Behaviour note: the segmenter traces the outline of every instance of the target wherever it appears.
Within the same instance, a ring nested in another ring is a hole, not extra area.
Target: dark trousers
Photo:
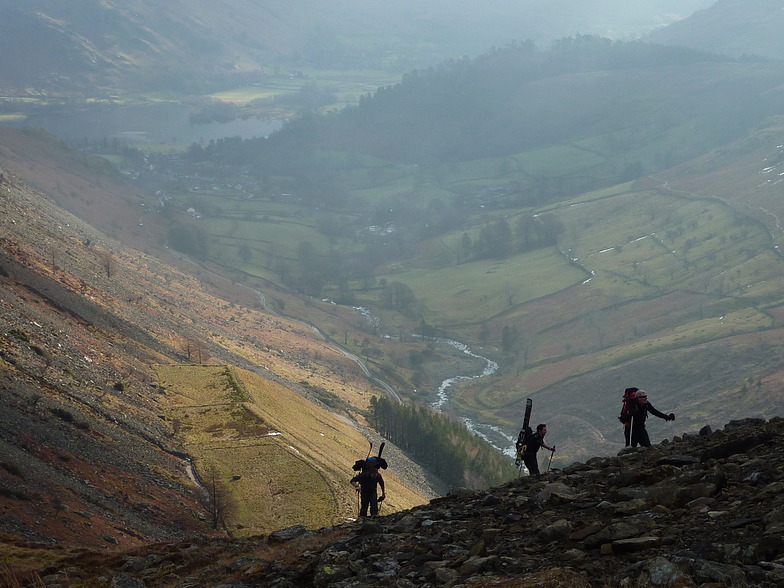
[[[540,474],[538,460],[536,452],[532,454],[526,453],[523,456],[523,461],[525,465],[529,472],[529,475],[534,475],[539,476]]]
[[[632,428],[631,433],[631,447],[637,447],[638,444],[643,447],[650,447],[651,443],[647,431],[645,427],[640,427],[636,428]]]
[[[368,508],[369,508],[371,516],[378,516],[378,497],[375,488],[371,491],[367,492],[362,490],[360,494],[360,517],[368,517]]]

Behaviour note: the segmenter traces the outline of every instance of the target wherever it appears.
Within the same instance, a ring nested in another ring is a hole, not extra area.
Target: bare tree
[[[194,362],[200,364],[205,363],[209,356],[206,343],[199,338],[194,336],[195,337],[189,337],[184,340],[182,344],[182,349],[186,356],[189,362]]]
[[[228,533],[228,529],[226,525],[226,519],[230,516],[231,508],[231,500],[230,493],[225,483],[220,479],[220,475],[216,467],[213,464],[208,471],[208,479],[206,485],[208,496],[208,510],[210,517],[212,529],[217,529],[221,528]]]
[[[111,278],[115,274],[117,270],[117,263],[116,259],[113,254],[107,251],[108,252],[103,252],[100,256],[100,262],[106,273],[107,278]]]

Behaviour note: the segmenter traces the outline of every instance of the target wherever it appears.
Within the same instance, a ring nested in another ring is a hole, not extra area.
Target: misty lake
[[[191,107],[171,102],[158,102],[127,106],[105,106],[93,108],[77,108],[31,114],[26,119],[9,121],[2,124],[11,127],[36,127],[41,128],[72,145],[81,145],[86,141],[97,141],[116,138],[131,143],[178,143],[182,144],[207,143],[211,140],[238,136],[243,138],[264,137],[281,127],[282,123],[278,120],[253,118],[236,120],[226,123],[193,124],[190,119]]]

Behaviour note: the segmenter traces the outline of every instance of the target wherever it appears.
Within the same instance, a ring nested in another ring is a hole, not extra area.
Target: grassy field
[[[420,303],[427,309],[427,315],[432,322],[443,325],[475,323],[487,320],[515,306],[556,292],[573,285],[586,277],[580,269],[569,262],[552,247],[499,260],[475,261],[442,269],[414,268],[382,276],[391,281],[400,281],[411,287]]]
[[[368,440],[345,420],[309,402],[283,386],[247,371],[220,365],[157,365],[156,372],[167,396],[166,414],[193,460],[201,484],[206,487],[217,487],[224,507],[226,528],[233,536],[252,536],[298,524],[316,528],[335,524],[356,516],[355,494],[348,484],[354,461],[365,456]],[[387,512],[408,508],[426,502],[424,497],[404,487],[390,469],[384,473],[389,497],[384,507]]]

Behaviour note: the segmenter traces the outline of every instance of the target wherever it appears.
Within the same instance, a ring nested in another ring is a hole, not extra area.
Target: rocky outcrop
[[[616,457],[596,458],[536,478],[524,477],[485,491],[458,490],[411,510],[316,531],[297,529],[251,540],[153,547],[97,565],[94,554],[67,561],[68,580],[90,586],[112,582],[142,586],[316,586],[320,587],[431,586],[572,588],[652,586],[771,587],[784,585],[784,418],[767,421],[753,419],[730,423],[714,433],[708,429],[646,449],[623,450]],[[61,582],[65,577],[45,570],[41,572],[47,584]]]

